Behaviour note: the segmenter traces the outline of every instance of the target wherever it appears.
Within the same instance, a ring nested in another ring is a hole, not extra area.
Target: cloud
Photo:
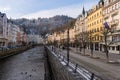
[[[72,17],[76,17],[78,12],[80,9],[74,9],[70,8],[72,9],[68,8],[56,8],[58,9],[46,10],[45,10],[34,13],[23,16],[20,18],[30,18],[28,19],[41,17],[44,18],[42,17],[46,18],[51,17],[57,15],[67,15]],[[75,15],[75,13],[76,13],[76,14]]]
[[[3,12],[7,12],[11,10],[11,7],[9,6],[0,6],[0,11]]]
[[[59,8],[47,10],[44,10],[33,13],[26,15],[25,15],[19,18],[28,18],[29,19],[41,17],[41,18],[45,18],[52,17],[56,15],[68,15],[68,16],[76,18],[82,11],[83,5],[84,4],[76,4],[78,5],[73,5]],[[84,5],[87,10],[91,8],[92,6],[96,4],[96,2],[87,2],[89,3],[85,3]]]

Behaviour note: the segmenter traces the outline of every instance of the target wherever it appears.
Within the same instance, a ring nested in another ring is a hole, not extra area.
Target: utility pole
[[[67,65],[69,65],[69,29],[68,27],[67,34]]]

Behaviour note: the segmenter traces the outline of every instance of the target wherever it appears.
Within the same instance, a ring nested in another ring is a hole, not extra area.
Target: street
[[[71,60],[83,67],[94,73],[104,79],[111,80],[120,80],[120,75],[119,77],[120,71],[120,64],[115,64],[105,63],[107,62],[103,59],[95,59],[91,58],[88,56],[84,56],[75,52],[71,50],[70,51],[70,60]],[[66,56],[67,51],[65,50],[60,50],[59,53]],[[57,50],[59,50],[58,48]],[[94,54],[96,54],[95,52]]]
[[[24,52],[10,57],[0,60],[0,80],[44,80],[44,76],[45,72],[44,67],[44,58],[43,54],[44,52],[44,48],[42,47],[35,47],[35,48],[28,50]]]
[[[100,51],[95,51],[94,49],[93,54],[93,56],[96,57],[98,57],[104,60],[106,60],[106,54],[105,53]],[[120,54],[110,53],[109,54],[109,59],[115,61],[120,62]],[[78,47],[77,49],[72,47],[70,49],[74,52],[80,53],[84,54],[83,51],[80,52]],[[85,49],[85,53],[86,55],[90,55],[91,53],[91,51],[87,49]]]

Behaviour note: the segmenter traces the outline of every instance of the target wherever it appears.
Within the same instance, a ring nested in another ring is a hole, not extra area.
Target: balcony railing
[[[110,14],[104,14],[104,18],[105,20],[109,18]]]
[[[111,26],[117,24],[119,24],[119,20],[117,19],[113,20],[110,22],[110,24]]]

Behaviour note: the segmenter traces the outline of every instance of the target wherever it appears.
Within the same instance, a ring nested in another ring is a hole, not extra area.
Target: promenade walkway
[[[95,51],[94,49],[93,53],[94,57],[98,57],[102,59],[100,60],[106,60],[106,56],[105,52],[99,51]],[[120,62],[120,54],[110,53],[109,52],[109,57],[111,61]],[[81,52],[83,55],[83,49],[80,53],[79,48],[75,49],[77,48],[70,47],[71,51],[75,52],[80,54]],[[85,49],[85,53],[86,55],[90,55],[91,51],[87,49]]]
[[[97,52],[93,53],[96,54],[93,56],[98,56],[98,54],[101,55],[102,58],[91,58],[90,56],[86,56],[82,55],[79,53],[77,52],[76,54],[76,49],[71,49],[70,52],[70,60],[71,60],[83,67],[99,76],[105,80],[120,80],[120,64],[115,64],[107,63],[103,56],[104,56],[104,53],[100,54],[102,53],[95,53]],[[67,55],[67,51],[65,50],[56,49],[60,52],[59,53],[65,56]],[[120,56],[120,55],[115,56],[118,58],[119,61],[120,57],[119,59]],[[116,59],[114,57],[115,55],[110,59]],[[86,54],[89,54],[87,52],[86,50]]]

